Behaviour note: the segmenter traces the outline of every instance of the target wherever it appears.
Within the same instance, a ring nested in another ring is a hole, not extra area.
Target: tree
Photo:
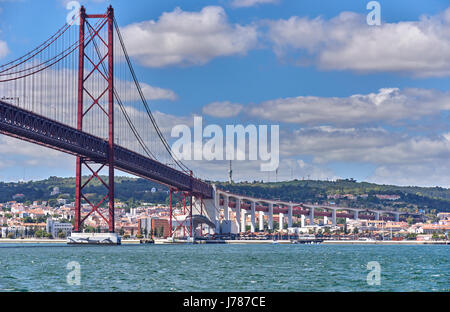
[[[158,228],[157,231],[157,237],[163,237],[164,233],[164,229],[162,226]]]
[[[7,238],[12,239],[16,238],[15,237],[14,233],[11,232],[7,234]]]
[[[358,234],[359,232],[358,228],[356,226],[353,230],[353,234]]]
[[[65,238],[66,238],[66,234],[62,231],[60,230],[57,235],[59,239],[60,238],[62,239]]]
[[[410,215],[407,219],[408,225],[412,225],[414,222],[414,218],[411,216]]]
[[[35,232],[35,236],[38,238],[40,238],[44,236],[44,234],[43,230],[38,230]]]

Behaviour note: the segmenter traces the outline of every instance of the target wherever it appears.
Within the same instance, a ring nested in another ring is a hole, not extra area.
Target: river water
[[[450,246],[441,245],[401,246],[373,245],[147,245],[91,246],[0,244],[0,291],[220,291],[410,291],[450,291]],[[367,275],[380,277],[380,285],[367,283]],[[368,269],[367,263],[377,261],[381,271],[373,273],[374,267]]]

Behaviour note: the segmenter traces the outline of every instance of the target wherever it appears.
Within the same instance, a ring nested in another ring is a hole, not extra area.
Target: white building
[[[52,196],[58,195],[60,192],[60,191],[59,187],[54,187],[52,192],[49,194]]]
[[[61,223],[51,219],[52,218],[48,218],[47,221],[46,228],[46,232],[51,234],[56,239],[59,232],[63,232],[67,238],[67,236],[69,236],[72,231],[72,224],[70,223]]]

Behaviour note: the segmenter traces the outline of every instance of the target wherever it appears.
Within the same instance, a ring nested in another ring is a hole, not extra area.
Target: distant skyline
[[[169,142],[171,128],[178,124],[192,125],[194,115],[202,115],[205,124],[280,125],[280,166],[277,173],[259,171],[260,163],[253,161],[233,161],[233,181],[308,179],[328,179],[347,178],[384,184],[450,187],[450,3],[444,0],[381,0],[381,26],[369,26],[366,22],[368,0],[331,0],[309,1],[281,0],[209,0],[187,1],[178,0],[130,1],[80,1],[90,13],[104,12],[108,5],[112,4],[128,50],[140,81],[152,87],[148,89],[149,103],[160,126]],[[67,1],[59,0],[32,1],[28,0],[0,0],[0,65],[21,56],[45,40],[66,22]],[[0,181],[37,180],[55,176],[75,176],[75,157],[0,135]],[[187,165],[201,178],[228,181],[229,161],[188,161]]]

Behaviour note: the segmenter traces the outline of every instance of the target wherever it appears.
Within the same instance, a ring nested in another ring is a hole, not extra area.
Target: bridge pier
[[[228,196],[224,196],[224,217],[226,221],[228,221],[230,216],[229,211],[229,198]]]
[[[251,203],[251,232],[255,232],[256,227],[255,216],[255,206],[256,204],[253,200]]]
[[[269,230],[273,230],[273,203],[269,203],[269,215],[268,226]]]
[[[293,205],[289,205],[288,208],[288,227],[292,227],[292,217],[293,209]]]
[[[242,209],[241,212],[241,232],[246,232],[246,210]]]
[[[376,211],[375,214],[375,220],[380,220],[380,212]]]
[[[214,233],[216,234],[219,233],[219,226],[220,226],[217,214],[217,212],[220,206],[220,195],[217,191],[217,189],[215,185],[213,185],[213,191],[214,189],[213,196],[213,205],[211,206],[210,204],[211,200],[204,200],[205,207],[208,215],[209,215],[210,219],[215,225]]]
[[[357,220],[359,219],[359,212],[360,211],[356,210],[354,212],[354,219]]]
[[[263,232],[264,230],[264,213],[263,211],[259,211],[259,231]]]
[[[397,213],[394,213],[395,218],[395,222],[399,222],[399,215],[401,214]]]
[[[236,211],[235,220],[237,228],[237,232],[239,233],[242,232],[241,221],[241,206],[240,199],[238,198],[236,198]]]
[[[336,226],[337,222],[336,221],[336,209],[332,209],[332,225],[335,226]]]
[[[304,228],[305,226],[305,219],[306,219],[305,215],[302,214],[301,217],[301,227]]]
[[[279,213],[279,230],[282,231],[284,226],[284,213]]]
[[[324,216],[324,223],[323,221],[324,225],[328,225],[328,217],[326,216]]]
[[[312,207],[311,206],[309,215],[310,223],[311,226],[314,225],[314,207]]]

